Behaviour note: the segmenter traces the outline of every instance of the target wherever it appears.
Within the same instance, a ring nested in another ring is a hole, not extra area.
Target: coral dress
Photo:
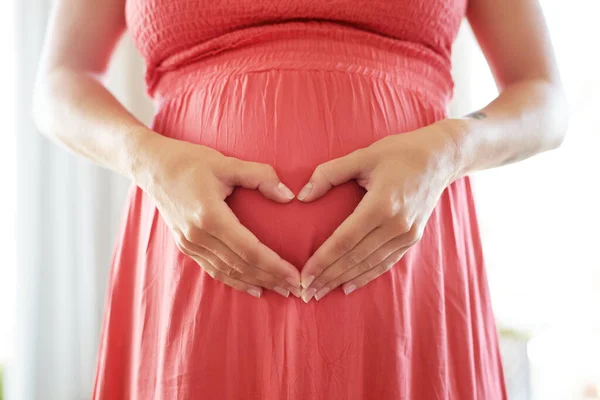
[[[426,227],[422,240],[387,273],[347,297],[339,287],[319,302],[288,298],[267,290],[257,299],[214,280],[191,259],[179,252],[171,233],[150,198],[135,185],[131,188],[112,263],[93,398],[99,400],[142,399],[360,400],[506,399],[502,369],[470,183],[468,178],[457,180],[444,192]],[[464,0],[127,0],[126,15],[129,32],[147,64],[146,85],[157,107],[151,128],[163,135],[216,148],[226,155],[273,165],[282,180],[297,194],[318,164],[362,148],[388,135],[411,131],[445,118],[453,87],[449,52],[468,4]],[[313,203],[275,203],[255,191],[237,188],[226,201],[238,217],[261,241],[299,268],[358,204],[365,192],[353,181],[335,188]]]

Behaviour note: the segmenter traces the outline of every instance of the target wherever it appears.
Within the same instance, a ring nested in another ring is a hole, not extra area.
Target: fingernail
[[[297,287],[289,287],[289,290],[292,294],[298,298],[300,298],[302,294],[302,290]]]
[[[289,277],[285,280],[292,285],[294,287],[298,288],[300,287],[300,283],[298,279],[291,277]]]
[[[312,183],[310,182],[308,182],[303,188],[300,192],[298,196],[298,199],[301,200],[305,199],[310,193],[313,187]]]
[[[316,289],[312,288],[307,291],[303,291],[302,296],[303,301],[306,303],[308,303],[315,294],[316,293]]]
[[[303,280],[301,284],[304,289],[308,288],[315,278],[315,276],[310,274],[304,282]]]
[[[322,297],[328,293],[330,289],[326,287],[322,287],[315,295],[315,298],[317,301],[321,299]]]
[[[280,287],[276,286],[272,289],[281,295],[287,298],[289,295],[289,291]]]
[[[255,297],[260,298],[261,296],[261,291],[259,289],[253,288],[249,288],[247,291],[247,293]]]
[[[287,199],[291,199],[294,198],[294,195],[292,191],[285,185],[281,182],[279,182],[279,184],[277,186],[279,190]]]
[[[343,288],[345,294],[348,295],[353,292],[356,288],[356,286],[352,284]]]

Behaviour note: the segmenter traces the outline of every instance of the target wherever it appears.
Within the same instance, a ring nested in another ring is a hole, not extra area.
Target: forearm
[[[451,141],[456,162],[456,178],[481,170],[497,167],[528,158],[538,153],[556,148],[561,144],[567,127],[567,105],[561,88],[544,81],[525,81],[509,86],[491,103],[474,115],[465,118],[442,120]]]
[[[133,178],[144,162],[144,149],[147,143],[158,135],[147,128],[127,111],[110,93],[97,78],[91,75],[66,68],[59,68],[51,72],[41,73],[36,84],[33,112],[35,123],[40,131],[55,141],[62,144],[72,151],[127,177]]]

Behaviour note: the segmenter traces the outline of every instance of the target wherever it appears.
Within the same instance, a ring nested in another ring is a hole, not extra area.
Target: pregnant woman
[[[41,131],[76,152],[133,180],[113,258],[93,396],[97,400],[144,399],[294,399],[353,400],[506,399],[502,369],[469,177],[470,172],[511,163],[560,146],[566,127],[566,107],[546,27],[537,0],[126,0],[58,0],[52,18],[36,88],[34,116]],[[490,64],[501,93],[490,105],[464,118],[448,118],[447,107],[453,92],[450,57],[453,40],[466,15]],[[146,63],[146,84],[157,110],[149,128],[130,115],[100,83],[117,41],[127,29]]]

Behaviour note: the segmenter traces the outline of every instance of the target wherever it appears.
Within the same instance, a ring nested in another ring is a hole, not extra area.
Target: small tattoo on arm
[[[465,118],[469,118],[479,120],[487,118],[487,116],[484,112],[480,111],[476,111],[466,115]]]

